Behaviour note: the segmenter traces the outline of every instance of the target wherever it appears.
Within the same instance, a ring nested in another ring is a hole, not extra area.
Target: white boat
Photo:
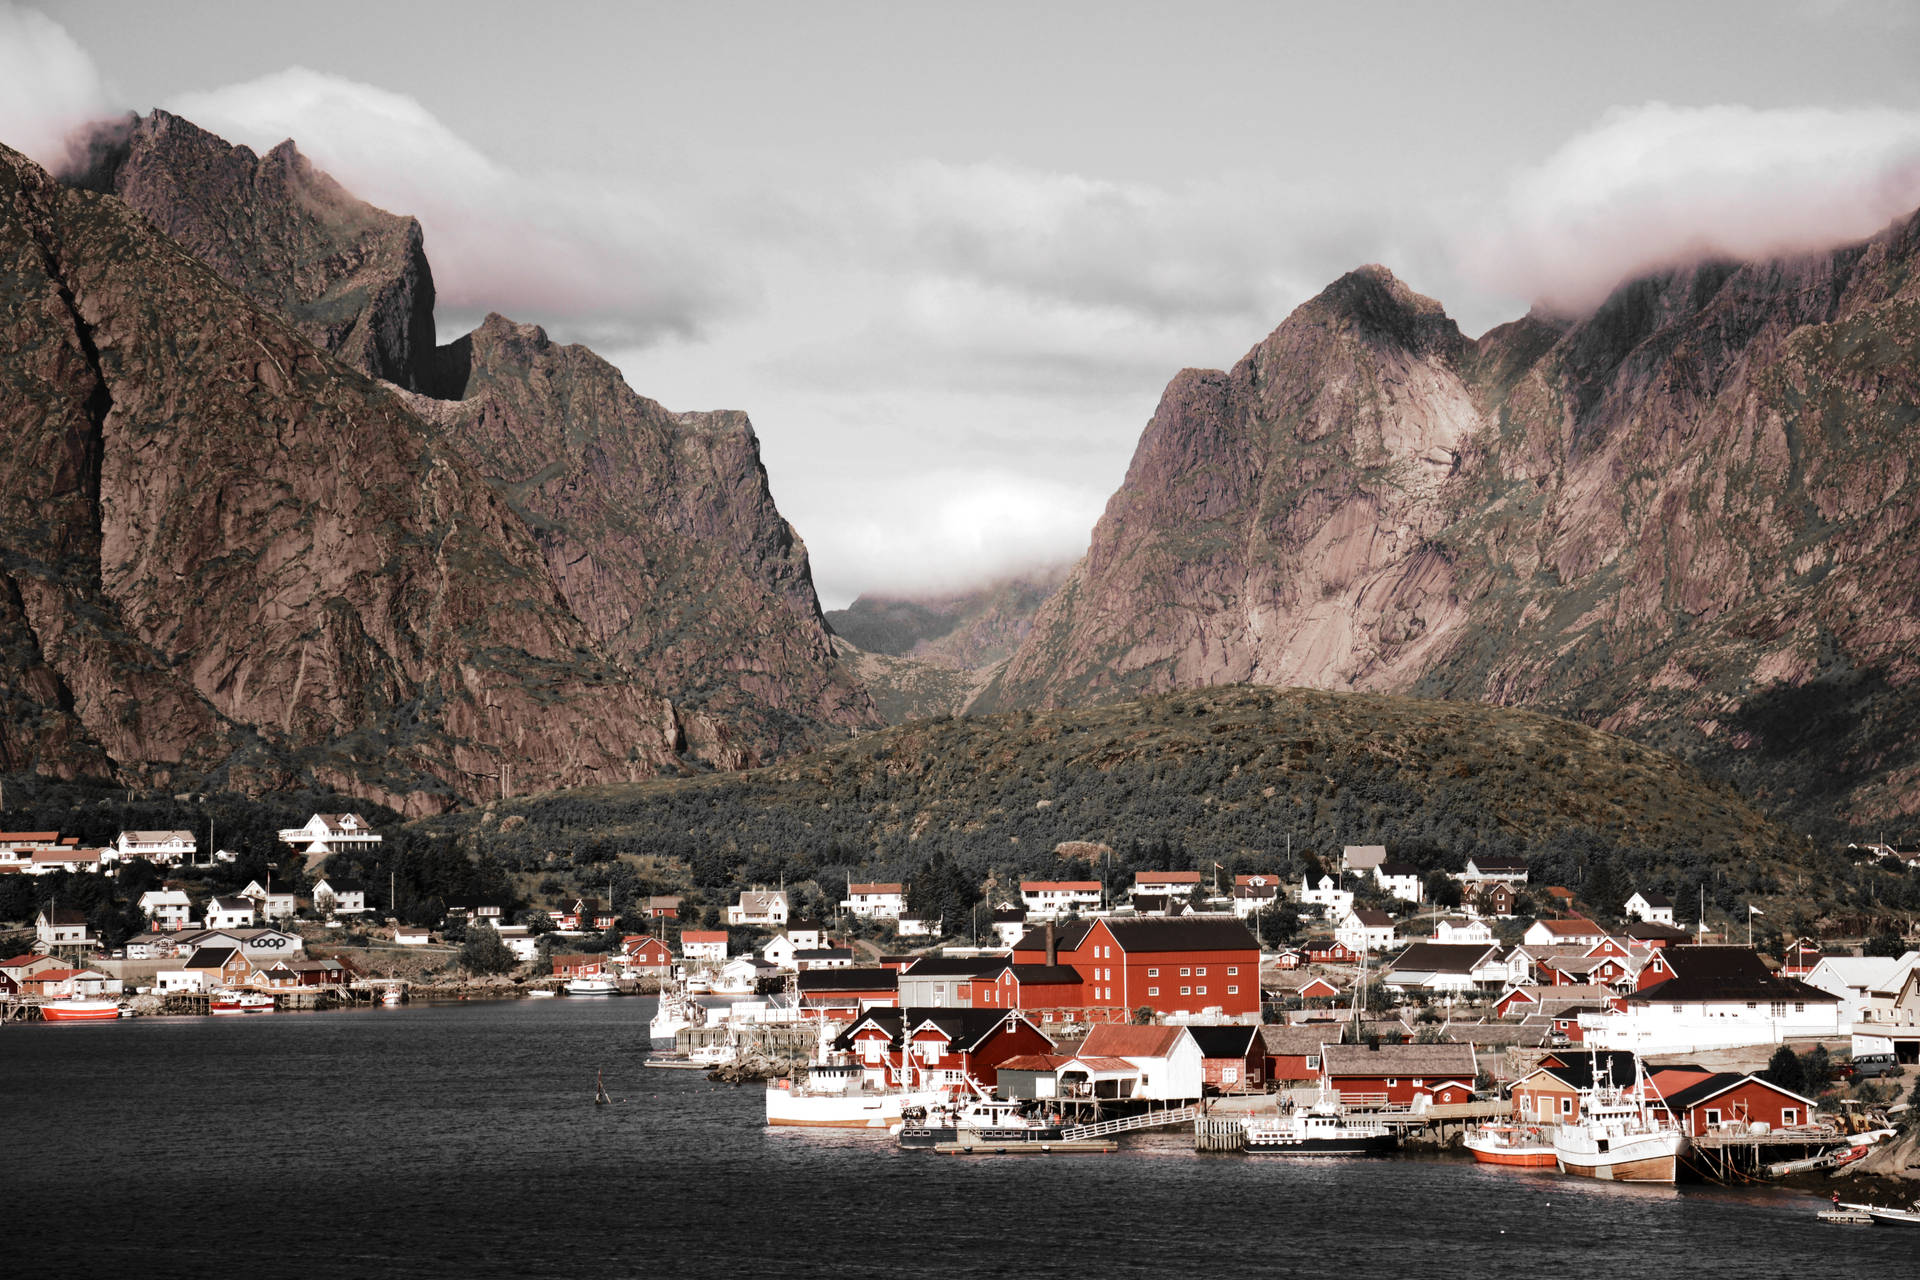
[[[705,976],[690,976],[685,981],[685,987],[688,994],[693,995],[710,994],[713,990],[713,982]]]
[[[389,987],[382,992],[381,1002],[384,1007],[397,1007],[401,1005],[405,997],[403,992],[400,988]]]
[[[833,1026],[822,1017],[818,1030],[818,1044],[809,1067],[793,1077],[769,1080],[766,1091],[766,1123],[771,1126],[891,1129],[903,1123],[908,1113],[923,1116],[949,1102],[947,1089],[877,1087],[869,1082],[867,1066],[832,1048]]]
[[[1324,1096],[1309,1106],[1291,1106],[1271,1114],[1252,1114],[1243,1119],[1246,1152],[1254,1154],[1277,1154],[1293,1156],[1353,1156],[1390,1154],[1398,1145],[1398,1137],[1384,1123],[1351,1120],[1336,1102]]]
[[[1021,1143],[1031,1141],[1062,1141],[1062,1129],[1059,1123],[1027,1114],[1019,1103],[992,1099],[982,1095],[957,1108],[951,1105],[936,1107],[925,1115],[909,1115],[898,1130],[899,1145],[903,1148],[929,1148],[952,1142],[993,1143]]]
[[[708,1011],[694,1000],[679,986],[670,979],[663,983],[659,995],[659,1006],[648,1027],[651,1041],[672,1044],[679,1030],[706,1025]]]
[[[554,998],[557,994],[556,990],[549,988],[532,988],[527,991],[527,995],[531,998]]]
[[[1594,1089],[1581,1094],[1579,1120],[1556,1127],[1552,1140],[1555,1158],[1562,1173],[1604,1180],[1671,1184],[1676,1182],[1679,1158],[1688,1140],[1672,1119],[1658,1117],[1645,1105],[1644,1074],[1636,1058],[1636,1082],[1631,1090],[1612,1085],[1604,1073],[1596,1079]]]
[[[593,975],[576,977],[571,979],[564,985],[564,989],[569,996],[611,996],[619,994],[618,986],[615,980],[609,977]]]
[[[274,997],[263,993],[230,989],[222,989],[214,992],[208,1005],[211,1015],[219,1016],[261,1014],[274,1012],[276,1007]]]
[[[1553,1168],[1558,1161],[1550,1138],[1540,1126],[1526,1126],[1493,1123],[1480,1126],[1467,1133],[1463,1139],[1463,1146],[1472,1153],[1477,1162],[1507,1166]]]
[[[1920,1201],[1915,1201],[1912,1207],[1906,1209],[1883,1207],[1862,1203],[1836,1203],[1834,1207],[1839,1210],[1857,1214],[1865,1214],[1876,1224],[1920,1226]]]

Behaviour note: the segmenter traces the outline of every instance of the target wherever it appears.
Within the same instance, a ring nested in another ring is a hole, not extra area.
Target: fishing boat
[[[117,1001],[75,998],[50,1001],[39,1006],[42,1019],[49,1022],[83,1022],[115,1020],[121,1015],[121,1008]]]
[[[659,1006],[649,1024],[650,1041],[672,1044],[679,1030],[706,1025],[707,1010],[691,998],[685,990],[670,978],[662,984],[659,996]]]
[[[1062,1140],[1061,1125],[1025,1114],[1017,1102],[994,1100],[983,1095],[959,1107],[937,1107],[927,1114],[906,1116],[897,1131],[898,1145],[904,1149],[931,1149],[942,1144],[964,1141],[976,1144],[1042,1141],[1057,1142]]]
[[[1671,1119],[1658,1117],[1646,1106],[1643,1068],[1635,1059],[1635,1083],[1631,1090],[1613,1085],[1605,1068],[1595,1078],[1594,1088],[1581,1094],[1579,1120],[1557,1126],[1552,1137],[1553,1150],[1561,1173],[1604,1180],[1674,1184],[1680,1156],[1686,1145],[1686,1136]]]
[[[405,993],[398,987],[389,987],[382,992],[381,1002],[384,1007],[399,1007],[405,998]]]
[[[530,988],[526,994],[531,998],[552,998],[556,997],[557,993],[554,989],[548,988]]]
[[[832,1047],[832,1025],[821,1019],[817,1047],[807,1068],[791,1077],[770,1079],[766,1091],[766,1123],[771,1126],[891,1129],[902,1123],[909,1114],[925,1115],[949,1101],[945,1088],[914,1088],[906,1080],[896,1087],[881,1087],[870,1083],[866,1066]]]
[[[612,996],[620,994],[618,986],[614,978],[598,975],[584,975],[570,979],[563,987],[569,996]]]
[[[1398,1148],[1398,1136],[1383,1123],[1351,1120],[1337,1103],[1324,1095],[1308,1106],[1286,1105],[1276,1113],[1248,1115],[1243,1122],[1245,1134],[1244,1148],[1248,1153],[1322,1157],[1385,1155]]]
[[[1840,1209],[1865,1213],[1877,1224],[1912,1226],[1920,1226],[1920,1201],[1915,1201],[1911,1207],[1904,1209],[1878,1206],[1864,1203],[1837,1205]]]
[[[210,1001],[209,1012],[216,1016],[248,1015],[274,1012],[276,1007],[274,998],[264,993],[226,989],[214,991]]]
[[[1486,1124],[1471,1131],[1463,1138],[1463,1144],[1480,1163],[1520,1167],[1553,1168],[1558,1161],[1550,1138],[1539,1126],[1521,1126],[1509,1124]]]

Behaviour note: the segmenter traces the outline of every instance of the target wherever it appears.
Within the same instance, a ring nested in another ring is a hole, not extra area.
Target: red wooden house
[[[1189,1026],[1188,1030],[1201,1050],[1204,1086],[1208,1091],[1225,1094],[1262,1091],[1265,1078],[1265,1044],[1256,1025],[1218,1025],[1214,1026]]]
[[[608,906],[596,898],[579,898],[570,903],[553,908],[548,914],[557,928],[564,931],[603,931],[613,926],[617,918],[616,913]]]
[[[1325,977],[1315,976],[1300,987],[1296,994],[1302,1001],[1315,1000],[1334,1000],[1339,998],[1342,994],[1339,988]]]
[[[1085,1006],[1125,1010],[1147,1008],[1158,1014],[1200,1012],[1214,1007],[1229,1017],[1257,1014],[1260,1005],[1259,950],[1255,936],[1236,918],[1191,916],[1178,918],[1102,919],[1049,930],[1031,929],[1015,946],[1012,958],[1016,964],[1058,963],[1072,966],[1081,976]]]
[[[1328,1088],[1349,1105],[1411,1106],[1424,1097],[1433,1105],[1470,1102],[1478,1068],[1471,1044],[1381,1044],[1327,1044],[1322,1052],[1322,1073]]]
[[[1337,939],[1316,939],[1307,944],[1307,956],[1310,963],[1343,965],[1359,963],[1361,954]]]
[[[1026,1055],[1050,1053],[1054,1046],[1035,1023],[1019,1012],[984,1009],[923,1009],[870,1008],[835,1039],[834,1048],[850,1053],[864,1069],[870,1086],[966,1090],[969,1078],[988,1090],[996,1084],[999,1064]]]
[[[639,971],[644,974],[663,975],[669,971],[673,962],[672,950],[661,939],[647,935],[627,935],[622,938],[622,959],[627,969]]]
[[[1661,1093],[1660,1101],[1690,1137],[1701,1137],[1716,1129],[1735,1127],[1745,1132],[1762,1123],[1774,1131],[1813,1124],[1818,1103],[1755,1075],[1719,1072],[1682,1084],[1682,1073],[1659,1072],[1652,1079],[1653,1087]]]
[[[1343,1030],[1339,1024],[1319,1023],[1288,1026],[1264,1025],[1258,1028],[1265,1049],[1264,1076],[1268,1079],[1284,1086],[1298,1086],[1318,1080],[1320,1076],[1320,1058],[1323,1044],[1339,1041]]]
[[[555,953],[552,957],[552,976],[568,978],[599,976],[605,972],[607,957],[602,955],[566,954]]]
[[[1039,1023],[1051,1023],[1084,1006],[1082,978],[1077,970],[1067,965],[1007,964],[979,969],[971,982],[970,999],[973,1007],[1022,1010]]]

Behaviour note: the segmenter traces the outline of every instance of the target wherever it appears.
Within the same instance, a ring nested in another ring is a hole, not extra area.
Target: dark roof
[[[1676,975],[1634,993],[1627,998],[1637,1003],[1731,1000],[1838,1003],[1838,997],[1793,978],[1782,978],[1769,971],[1760,956],[1749,948],[1723,945],[1676,945],[1665,948],[1661,954]]]
[[[337,892],[365,892],[366,884],[362,880],[350,878],[333,876],[324,876],[321,882]]]
[[[1448,1077],[1456,1077],[1471,1081],[1476,1077],[1477,1066],[1473,1047],[1466,1044],[1380,1044],[1376,1050],[1364,1044],[1329,1044],[1322,1053],[1324,1066],[1328,1076],[1359,1076],[1382,1075],[1417,1077],[1433,1080]]]
[[[1565,1050],[1549,1056],[1538,1067],[1569,1086],[1578,1089],[1593,1088],[1597,1074],[1608,1077],[1617,1088],[1631,1086],[1636,1077],[1636,1055],[1630,1051],[1585,1051]]]
[[[1071,950],[1081,943],[1092,926],[1092,921],[1079,921],[1071,923],[1058,923],[1054,925],[1055,942],[1058,950]],[[1031,927],[1014,946],[1016,950],[1044,950],[1046,946],[1046,926]]]
[[[222,967],[238,953],[237,949],[226,947],[201,947],[194,950],[187,963],[187,968]]]
[[[1200,1048],[1203,1057],[1212,1059],[1245,1058],[1251,1050],[1259,1033],[1259,1028],[1246,1025],[1219,1025],[1215,1026],[1189,1026],[1188,1030]]]
[[[1657,908],[1672,907],[1674,902],[1664,894],[1648,890],[1639,890],[1638,895],[1648,906]]]
[[[1020,908],[1005,908],[994,911],[992,917],[993,923],[1023,923],[1026,918],[1026,912]]]
[[[899,1048],[902,1024],[916,1029],[931,1022],[948,1036],[952,1048],[959,1051],[971,1050],[992,1034],[1011,1017],[1023,1016],[1016,1011],[1001,1009],[952,1008],[914,1008],[876,1007],[868,1010],[840,1033],[833,1042],[834,1047],[843,1051],[852,1048],[854,1033],[867,1025],[876,1026],[888,1032],[891,1046]]]
[[[1080,972],[1068,965],[1015,964],[1010,966],[1017,980],[1023,984],[1042,985],[1079,984],[1082,980]]]
[[[1484,872],[1497,870],[1515,872],[1528,870],[1529,861],[1524,858],[1474,855],[1470,860],[1478,870]]]
[[[809,931],[823,931],[825,927],[818,919],[812,919],[790,918],[786,926],[786,933]],[[677,897],[669,899],[677,903],[681,900]]]
[[[1394,923],[1391,916],[1386,911],[1368,908],[1354,908],[1351,913],[1364,928],[1373,928],[1390,927]]]
[[[1750,1080],[1763,1086],[1791,1096],[1811,1106],[1815,1105],[1813,1100],[1758,1076],[1734,1072],[1719,1072],[1679,1090],[1663,1100],[1670,1111],[1680,1113]]]
[[[801,971],[796,976],[798,991],[803,995],[812,992],[887,990],[897,990],[897,972],[886,968],[850,967],[844,968],[816,969]]]
[[[87,918],[84,913],[66,908],[51,907],[42,909],[41,914],[46,916],[50,925],[83,925],[87,923]]]
[[[1380,862],[1376,871],[1382,876],[1418,876],[1419,872],[1417,868],[1408,863],[1392,860]]]
[[[1123,949],[1129,952],[1223,950],[1258,951],[1258,943],[1251,931],[1237,919],[1226,917],[1189,916],[1180,918],[1123,920],[1113,919],[1104,922]]]
[[[1323,1044],[1337,1042],[1341,1035],[1340,1025],[1323,1023],[1302,1025],[1263,1025],[1257,1028],[1269,1054],[1280,1056],[1318,1056]]]
[[[1636,922],[1629,925],[1620,932],[1628,939],[1644,941],[1686,942],[1692,935],[1683,929],[1658,922]]]
[[[844,958],[851,958],[853,954],[852,948],[826,948],[796,949],[793,954],[794,961]]]

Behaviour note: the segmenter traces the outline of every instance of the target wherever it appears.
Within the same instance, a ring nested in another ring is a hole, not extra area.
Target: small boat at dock
[[[225,1016],[273,1013],[276,1008],[274,997],[263,993],[225,989],[213,992],[208,1011],[215,1016]]]
[[[1558,1163],[1551,1140],[1540,1127],[1508,1124],[1487,1124],[1470,1131],[1463,1139],[1463,1144],[1479,1163],[1530,1168],[1553,1168]]]
[[[1244,1121],[1244,1150],[1251,1154],[1328,1157],[1386,1155],[1398,1148],[1398,1136],[1385,1124],[1352,1118],[1336,1103],[1324,1097],[1310,1105],[1287,1107],[1276,1113],[1248,1115]]]
[[[617,982],[610,977],[590,975],[572,978],[563,987],[568,996],[614,996],[619,994]]]
[[[94,999],[65,999],[50,1001],[39,1006],[41,1018],[48,1022],[69,1022],[110,1021],[121,1017],[121,1007],[118,1001]]]

